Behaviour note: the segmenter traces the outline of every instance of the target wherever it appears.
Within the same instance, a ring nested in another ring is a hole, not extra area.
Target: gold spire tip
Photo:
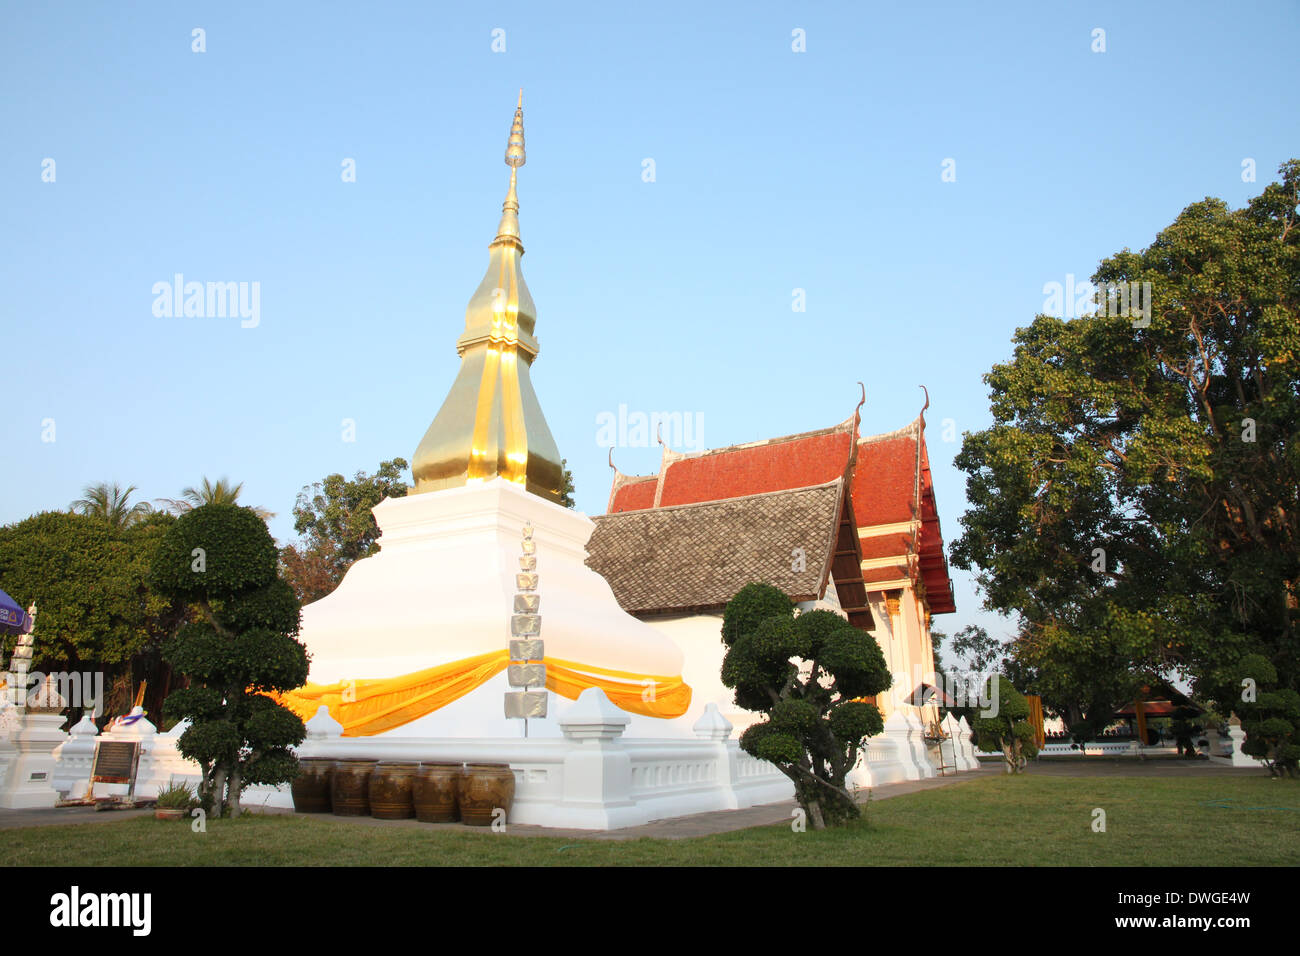
[[[519,94],[519,104],[516,110],[508,141],[505,157],[505,163],[513,168],[517,168],[525,164],[526,158],[525,153],[522,111],[522,88]]]

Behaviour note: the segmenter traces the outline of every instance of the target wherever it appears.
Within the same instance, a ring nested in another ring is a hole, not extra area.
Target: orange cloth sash
[[[508,650],[501,650],[457,661],[394,678],[342,681],[327,685],[309,684],[289,692],[267,694],[306,721],[315,715],[321,705],[327,706],[332,717],[344,726],[343,736],[353,737],[379,734],[420,718],[464,696],[507,668],[510,662]],[[600,687],[615,705],[628,712],[664,719],[679,717],[689,709],[691,690],[680,677],[636,674],[547,657],[547,689],[573,700],[586,688]]]

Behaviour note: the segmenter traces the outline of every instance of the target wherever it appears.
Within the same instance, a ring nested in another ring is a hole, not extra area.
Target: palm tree
[[[233,483],[224,477],[213,483],[205,475],[199,487],[187,487],[182,489],[182,499],[156,499],[166,504],[169,510],[178,515],[207,504],[237,504],[243,483]],[[276,515],[263,507],[254,506],[250,509],[265,522]]]
[[[83,491],[83,497],[71,503],[69,511],[105,520],[114,528],[127,528],[154,513],[154,508],[148,502],[139,502],[133,505],[129,501],[130,495],[137,490],[133,484],[123,489],[115,482],[87,485]]]

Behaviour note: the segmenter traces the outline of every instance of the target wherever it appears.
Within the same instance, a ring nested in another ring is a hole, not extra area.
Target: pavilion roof
[[[857,412],[852,417],[830,428],[696,452],[677,452],[665,447],[656,475],[624,475],[616,470],[608,507],[608,516],[708,502],[734,501],[779,491],[806,488],[842,478],[849,490],[862,559],[866,565],[859,576],[866,588],[888,589],[911,583],[923,591],[931,614],[955,611],[924,435],[924,414],[905,427],[886,433],[859,438]]]
[[[870,626],[865,589],[852,590],[859,562],[846,483],[838,477],[831,481],[797,489],[779,490],[740,497],[607,514],[594,519],[596,527],[588,544],[588,564],[608,581],[622,607],[630,613],[643,614],[720,610],[745,585],[759,581],[774,585],[798,602],[824,597],[829,581],[838,578],[846,582],[836,589],[842,606],[868,620],[861,626]],[[802,550],[803,561],[792,560]]]

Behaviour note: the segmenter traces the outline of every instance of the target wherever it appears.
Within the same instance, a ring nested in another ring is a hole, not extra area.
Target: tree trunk
[[[230,809],[231,818],[237,818],[241,815],[240,797],[242,786],[242,776],[240,763],[236,762],[229,776],[227,805]]]
[[[227,769],[223,766],[218,765],[214,770],[213,779],[209,799],[210,803],[209,814],[218,820],[224,815],[225,801],[225,793]]]
[[[821,807],[820,800],[810,800],[809,811],[810,818],[813,830],[824,830],[826,827]]]

